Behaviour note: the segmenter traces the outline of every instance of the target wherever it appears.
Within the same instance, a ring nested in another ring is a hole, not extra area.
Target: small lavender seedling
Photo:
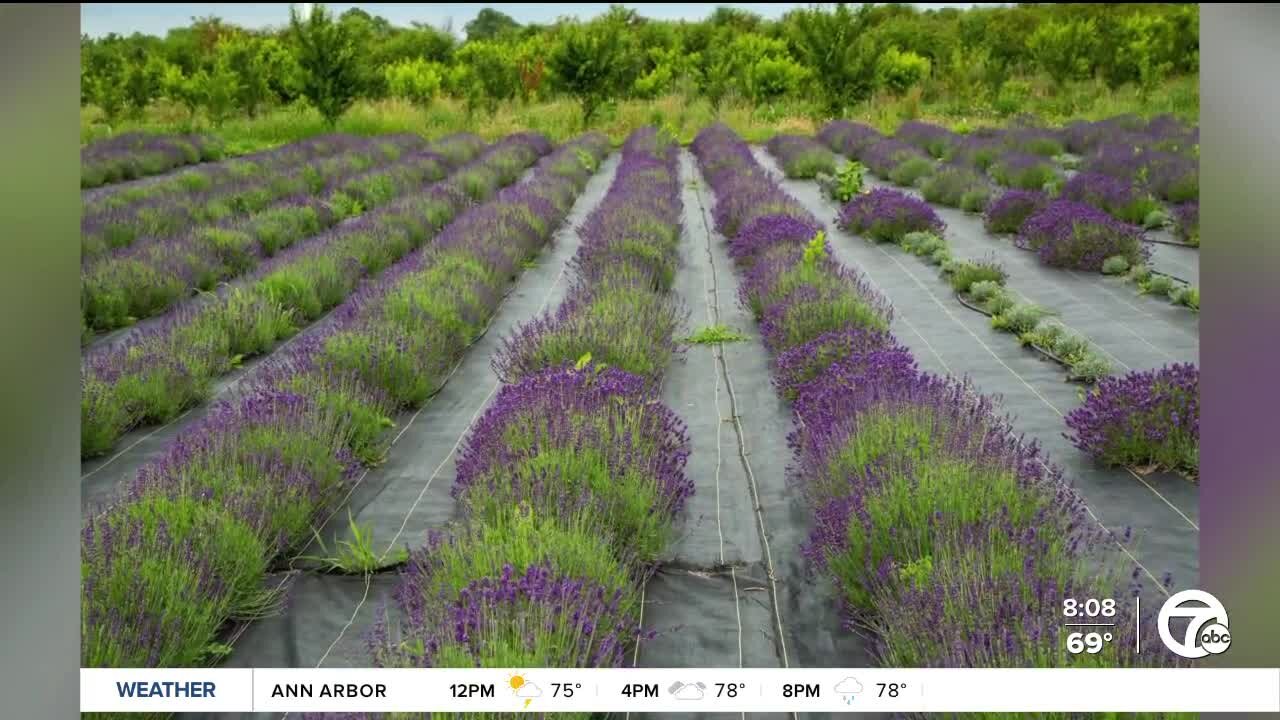
[[[1090,352],[1089,341],[1077,333],[1068,331],[1057,338],[1051,348],[1054,354],[1070,363]]]
[[[968,294],[975,302],[984,303],[1003,291],[1003,287],[999,282],[992,280],[983,280],[972,283],[968,290]]]
[[[1018,335],[1031,331],[1043,319],[1051,314],[1051,310],[1032,303],[1018,303],[993,317],[991,324],[993,328],[1008,331]]]
[[[1071,362],[1069,369],[1072,379],[1093,383],[1113,373],[1111,363],[1098,352],[1088,351]]]
[[[989,313],[994,316],[998,316],[1006,312],[1017,304],[1011,293],[1002,289],[1000,292],[994,295],[984,304],[983,308]]]
[[[1127,258],[1120,256],[1113,256],[1104,260],[1102,267],[1102,273],[1108,275],[1119,275],[1128,272],[1130,268],[1130,264]]]
[[[1169,295],[1171,301],[1175,304],[1185,306],[1194,310],[1199,310],[1200,304],[1200,294],[1198,288],[1190,286],[1181,286],[1172,290]]]
[[[1151,275],[1150,269],[1144,264],[1134,264],[1130,269],[1126,277],[1127,280],[1140,284],[1146,282]]]
[[[1021,344],[1028,344],[1051,350],[1058,339],[1067,332],[1067,328],[1059,322],[1052,320],[1045,320],[1036,325],[1034,329],[1019,336]]]
[[[1153,295],[1168,296],[1171,291],[1175,288],[1175,283],[1172,278],[1164,275],[1151,274],[1146,281],[1139,283],[1140,292]]]

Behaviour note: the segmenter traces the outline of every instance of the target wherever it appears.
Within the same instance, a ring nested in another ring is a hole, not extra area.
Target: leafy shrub
[[[994,108],[996,112],[1004,116],[1012,115],[1021,111],[1026,106],[1031,94],[1031,88],[1030,83],[1024,80],[1010,78],[1005,80],[1001,84],[994,103]]]
[[[384,67],[385,80],[388,90],[392,96],[404,98],[422,105],[428,104],[440,91],[443,83],[443,76],[441,65],[419,58],[405,59]]]
[[[842,203],[847,202],[863,191],[866,168],[862,164],[855,161],[851,161],[844,164],[837,170],[828,190],[828,194],[834,199]]]
[[[864,235],[876,241],[900,242],[907,233],[915,231],[929,231],[940,235],[946,226],[927,203],[898,191],[882,188],[878,188],[853,199],[843,207],[837,220],[842,228]]]
[[[1067,415],[1068,438],[1075,446],[1107,465],[1154,466],[1194,475],[1198,473],[1199,449],[1199,369],[1195,364],[1179,363],[1156,369],[1103,378],[1086,397],[1084,404]]]
[[[1049,202],[1048,196],[1037,190],[1007,190],[988,206],[985,214],[984,223],[987,230],[993,233],[1017,233],[1025,220]]]
[[[1146,261],[1150,251],[1144,243],[1141,229],[1121,222],[1091,206],[1059,199],[1042,208],[1024,222],[1015,241],[1019,247],[1036,251],[1042,262],[1049,266],[1094,271],[1100,271],[1105,259],[1115,256],[1122,256],[1132,264]]]
[[[935,250],[929,257],[929,259],[932,264],[943,266],[952,261],[952,257],[949,249],[945,247]]]

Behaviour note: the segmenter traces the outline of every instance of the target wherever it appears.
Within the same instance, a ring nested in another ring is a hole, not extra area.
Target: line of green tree
[[[817,113],[836,115],[878,93],[901,94],[929,80],[960,98],[987,97],[995,104],[1015,104],[1030,75],[1045,75],[1058,84],[1097,77],[1113,87],[1131,84],[1147,90],[1170,78],[1199,72],[1199,10],[1196,4],[1025,4],[987,8],[919,10],[910,4],[840,5],[799,8],[774,21],[740,9],[720,8],[699,22],[652,20],[619,5],[588,21],[563,19],[549,25],[522,24],[500,11],[485,7],[465,28],[465,41],[448,29],[417,23],[403,28],[356,8],[336,16],[319,4],[305,17],[292,10],[288,25],[267,29],[243,29],[214,17],[200,18],[161,37],[139,34],[82,39],[82,104],[97,105],[109,123],[124,115],[140,116],[150,104],[164,97],[218,123],[238,113],[253,116],[267,108],[306,101],[332,124],[358,98],[402,97],[426,105],[442,93],[465,99],[468,110],[492,109],[501,103],[568,95],[580,100],[585,124],[610,100],[678,93],[705,97],[715,108],[732,95],[760,105],[800,97]]]

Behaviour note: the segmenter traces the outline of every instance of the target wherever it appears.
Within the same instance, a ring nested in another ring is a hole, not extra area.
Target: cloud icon
[[[852,677],[846,677],[835,686],[835,692],[842,694],[855,694],[863,691],[863,686],[859,681]]]
[[[697,684],[687,684],[679,688],[675,693],[675,698],[683,700],[701,700],[704,696],[704,689]]]
[[[527,682],[516,690],[516,697],[531,698],[540,697],[542,693],[541,689],[534,682]]]

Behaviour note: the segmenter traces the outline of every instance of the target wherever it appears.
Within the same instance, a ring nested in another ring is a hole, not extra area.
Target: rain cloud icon
[[[850,677],[846,677],[835,686],[835,692],[844,696],[847,704],[852,704],[855,694],[863,692],[863,686],[856,678]]]

